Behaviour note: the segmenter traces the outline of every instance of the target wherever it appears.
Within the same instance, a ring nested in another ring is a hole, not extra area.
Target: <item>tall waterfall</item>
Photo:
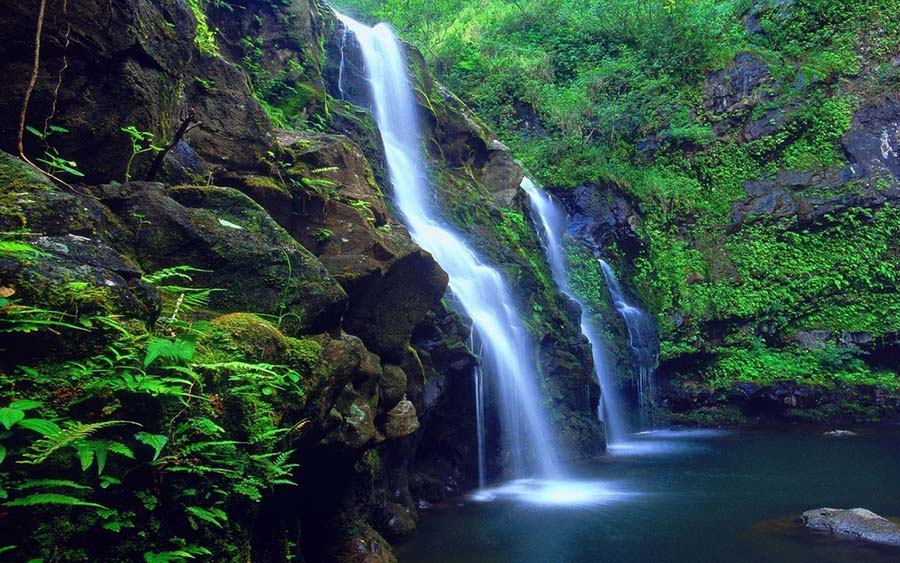
[[[339,20],[353,33],[361,48],[367,71],[376,120],[381,132],[394,201],[414,241],[431,254],[449,276],[449,287],[466,315],[470,318],[483,350],[481,361],[485,373],[498,393],[498,406],[505,444],[512,456],[514,471],[520,475],[529,472],[546,477],[559,475],[558,457],[550,437],[549,427],[542,405],[534,352],[505,282],[496,270],[484,264],[462,237],[441,220],[432,202],[434,195],[427,179],[416,113],[417,109],[400,43],[387,25],[367,26],[338,13]],[[483,424],[479,431],[479,443],[483,444]]]
[[[656,367],[656,357],[653,340],[653,320],[646,313],[630,304],[625,297],[624,292],[613,270],[607,262],[600,260],[600,265],[614,306],[625,322],[628,333],[629,346],[637,368],[637,386],[642,428],[648,428],[652,423],[651,419],[654,390],[654,374]]]
[[[566,229],[567,216],[561,206],[529,179],[525,177],[521,186],[529,197],[534,215],[540,220],[540,224],[536,226],[549,261],[554,279],[560,291],[581,306],[581,330],[591,344],[595,373],[602,391],[599,415],[605,422],[608,442],[613,443],[623,441],[628,433],[624,411],[614,383],[613,377],[603,353],[599,329],[586,306],[570,288],[569,275],[564,250],[563,242]]]

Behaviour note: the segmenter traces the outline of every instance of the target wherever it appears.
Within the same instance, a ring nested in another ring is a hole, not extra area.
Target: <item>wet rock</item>
[[[384,532],[390,540],[406,538],[410,536],[416,529],[417,524],[415,519],[409,508],[397,503],[389,502],[382,508],[386,513],[382,516],[386,520],[384,524]]]
[[[900,102],[888,100],[881,105],[868,106],[859,110],[854,116],[851,128],[842,141],[842,145],[849,157],[850,164],[855,174],[861,176],[878,176],[886,173],[894,178],[895,184],[900,176]]]
[[[853,431],[845,430],[834,430],[828,431],[823,433],[822,436],[825,437],[841,438],[846,437],[856,437],[859,435]]]
[[[393,408],[387,413],[384,428],[385,435],[389,438],[397,439],[413,434],[419,427],[419,422],[414,404],[407,399],[403,399]]]
[[[736,56],[733,64],[726,69],[710,74],[707,78],[705,87],[703,104],[705,108],[711,110],[717,114],[722,114],[750,106],[769,99],[770,95],[763,86],[771,81],[771,75],[765,65],[757,60],[750,53],[741,53]]]
[[[638,233],[642,220],[636,204],[614,183],[605,183],[578,187],[573,190],[554,190],[553,194],[562,202],[569,216],[568,230],[570,235],[585,244],[590,248],[598,249],[610,246],[614,242],[630,256],[637,256],[642,243]]]
[[[804,512],[801,517],[802,522],[809,528],[819,531],[828,532],[837,536],[860,540],[873,543],[900,547],[900,525],[893,522],[866,509],[861,508],[845,509],[821,508]]]

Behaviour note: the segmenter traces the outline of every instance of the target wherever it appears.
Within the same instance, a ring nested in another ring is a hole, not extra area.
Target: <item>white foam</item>
[[[605,504],[624,500],[635,493],[622,490],[612,483],[605,481],[545,480],[539,479],[521,479],[504,483],[494,487],[480,489],[469,495],[470,499],[479,502],[489,502],[499,500],[510,500],[539,505],[582,507]]]

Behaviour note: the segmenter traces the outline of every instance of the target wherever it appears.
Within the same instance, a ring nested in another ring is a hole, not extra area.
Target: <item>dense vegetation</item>
[[[661,359],[674,369],[691,356],[707,358],[699,365],[709,383],[726,386],[736,380],[763,382],[786,378],[828,384],[838,380],[897,385],[896,375],[877,362],[864,362],[866,351],[845,340],[848,334],[864,333],[877,341],[891,340],[900,330],[897,289],[898,215],[890,205],[868,205],[860,194],[883,191],[897,184],[896,178],[881,172],[852,180],[834,179],[847,164],[841,143],[859,109],[883,102],[900,80],[900,0],[838,2],[830,0],[636,0],[593,2],[558,0],[409,1],[405,0],[344,1],[345,7],[368,19],[386,19],[424,52],[442,80],[494,126],[534,176],[546,186],[564,189],[587,184],[614,185],[640,205],[643,249],[637,257],[626,257],[614,246],[604,249],[648,308],[658,315],[662,337]],[[806,173],[802,186],[789,188],[815,204],[840,202],[832,212],[807,217],[751,216],[736,220],[732,204],[747,197],[746,183],[767,180],[774,189],[785,172]],[[814,329],[833,333],[823,342],[801,347],[791,336]]]

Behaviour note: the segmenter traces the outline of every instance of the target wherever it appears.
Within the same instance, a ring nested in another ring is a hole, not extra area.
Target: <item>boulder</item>
[[[237,190],[217,187],[183,186],[166,190],[161,184],[134,182],[124,185],[104,185],[90,188],[91,194],[111,210],[129,233],[116,237],[116,244],[129,250],[146,273],[181,265],[186,265],[208,271],[192,273],[194,287],[214,288],[209,306],[212,310],[223,313],[248,311],[277,317],[285,333],[312,333],[336,330],[346,307],[346,295],[313,254],[300,245],[275,223],[265,210]]]
[[[287,189],[280,180],[252,177],[234,178],[234,185],[260,203],[291,236],[316,254],[319,260],[350,297],[343,325],[346,331],[362,338],[368,348],[386,360],[399,364],[406,353],[411,332],[429,310],[436,306],[445,293],[448,279],[432,257],[413,242],[405,228],[393,218],[372,168],[359,146],[348,138],[340,135],[315,134],[292,131],[279,131],[279,141],[288,153],[291,163],[286,180],[293,188]]]
[[[866,509],[860,508],[846,509],[820,508],[802,513],[801,519],[804,525],[809,528],[818,531],[827,532],[839,537],[844,537],[879,544],[900,547],[900,525]]]
[[[397,405],[404,397],[406,393],[407,383],[407,376],[400,366],[388,365],[383,366],[383,374],[380,381],[381,397],[381,407],[384,409],[391,409]]]
[[[387,413],[384,428],[385,435],[389,438],[397,439],[413,434],[419,427],[419,421],[417,416],[416,409],[412,402],[404,398],[393,408]]]

